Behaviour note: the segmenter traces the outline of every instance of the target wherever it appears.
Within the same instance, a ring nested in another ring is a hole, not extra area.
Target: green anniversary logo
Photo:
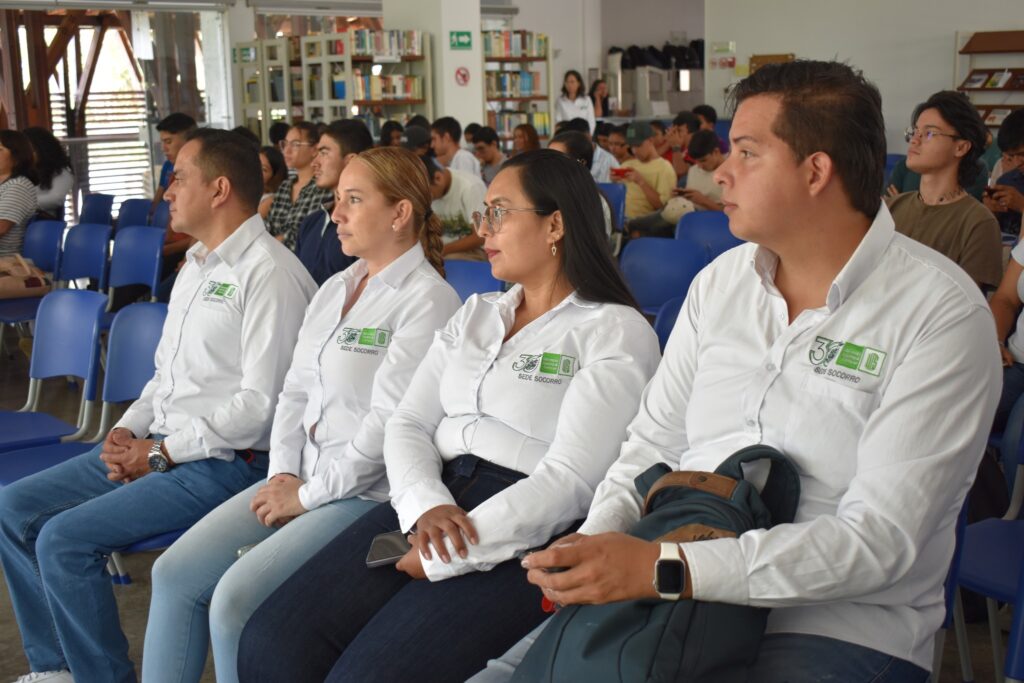
[[[230,299],[234,297],[237,291],[237,286],[232,284],[213,281],[209,281],[206,285],[203,295],[207,300],[214,299]]]
[[[577,361],[575,357],[562,354],[545,352],[540,354],[522,354],[512,363],[512,370],[518,374],[518,379],[545,383],[562,384],[560,377],[574,377]]]
[[[887,355],[884,351],[849,342],[836,341],[818,335],[812,344],[809,353],[809,359],[814,368],[815,373],[834,377],[855,383],[861,380],[860,376],[852,374],[846,370],[877,376],[881,374]]]
[[[341,333],[336,340],[339,345],[346,347],[352,346],[386,348],[390,343],[392,331],[382,328],[343,328]]]

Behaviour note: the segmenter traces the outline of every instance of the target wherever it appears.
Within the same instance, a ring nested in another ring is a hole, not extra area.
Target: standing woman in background
[[[63,220],[65,216],[65,202],[74,185],[74,176],[68,154],[64,147],[49,130],[39,127],[29,127],[24,130],[24,134],[28,139],[34,149],[36,157],[35,168],[38,181],[37,188],[37,198],[38,212],[42,218]]]
[[[29,140],[23,133],[12,130],[0,130],[0,256],[20,253],[27,224],[37,209],[37,195],[35,166],[35,154]]]
[[[600,119],[612,115],[608,93],[608,87],[606,81],[602,79],[598,79],[593,82],[589,92],[589,97],[591,101],[595,119]]]
[[[575,118],[584,118],[588,123],[589,128],[588,133],[593,134],[596,122],[593,104],[585,91],[581,75],[577,70],[568,70],[565,75],[560,95],[556,101],[554,123],[571,120]]]

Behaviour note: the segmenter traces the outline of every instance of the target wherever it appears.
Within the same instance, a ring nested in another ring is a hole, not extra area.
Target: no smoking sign
[[[469,83],[470,77],[470,73],[468,68],[464,67],[458,67],[455,72],[455,80],[457,84],[461,86],[465,86]]]

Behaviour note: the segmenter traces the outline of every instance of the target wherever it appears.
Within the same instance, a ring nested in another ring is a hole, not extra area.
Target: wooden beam
[[[53,72],[46,67],[48,63],[43,20],[46,12],[34,11],[25,11],[23,16],[28,46],[29,86],[25,91],[27,123],[32,126],[38,126],[47,129],[52,128],[52,121],[49,98],[49,80]]]
[[[127,30],[122,27],[117,30],[119,36],[127,55],[128,59],[141,86],[145,89],[145,82],[139,62],[136,58],[130,38]]]
[[[77,122],[76,135],[83,135],[85,131],[85,109],[106,31],[108,26],[105,21],[95,32],[83,70],[80,77],[75,101],[75,109]]]
[[[3,122],[4,127],[15,129],[24,127],[26,119],[26,111],[23,82],[20,65],[20,42],[18,32],[18,10],[0,10],[0,45],[2,49],[0,56],[0,72],[3,88],[0,97],[3,103],[6,116]]]
[[[85,10],[71,10],[62,20],[52,41],[47,49],[47,73],[51,76],[55,73],[59,63],[67,54],[67,50],[71,40],[75,36],[81,21],[85,16]]]

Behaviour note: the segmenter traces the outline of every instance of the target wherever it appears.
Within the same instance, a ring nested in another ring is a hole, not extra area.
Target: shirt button
[[[773,363],[769,362],[765,367],[768,372],[773,372],[776,370],[776,366]]]
[[[756,421],[753,419],[747,419],[745,424],[749,427],[753,427],[756,425]]]

